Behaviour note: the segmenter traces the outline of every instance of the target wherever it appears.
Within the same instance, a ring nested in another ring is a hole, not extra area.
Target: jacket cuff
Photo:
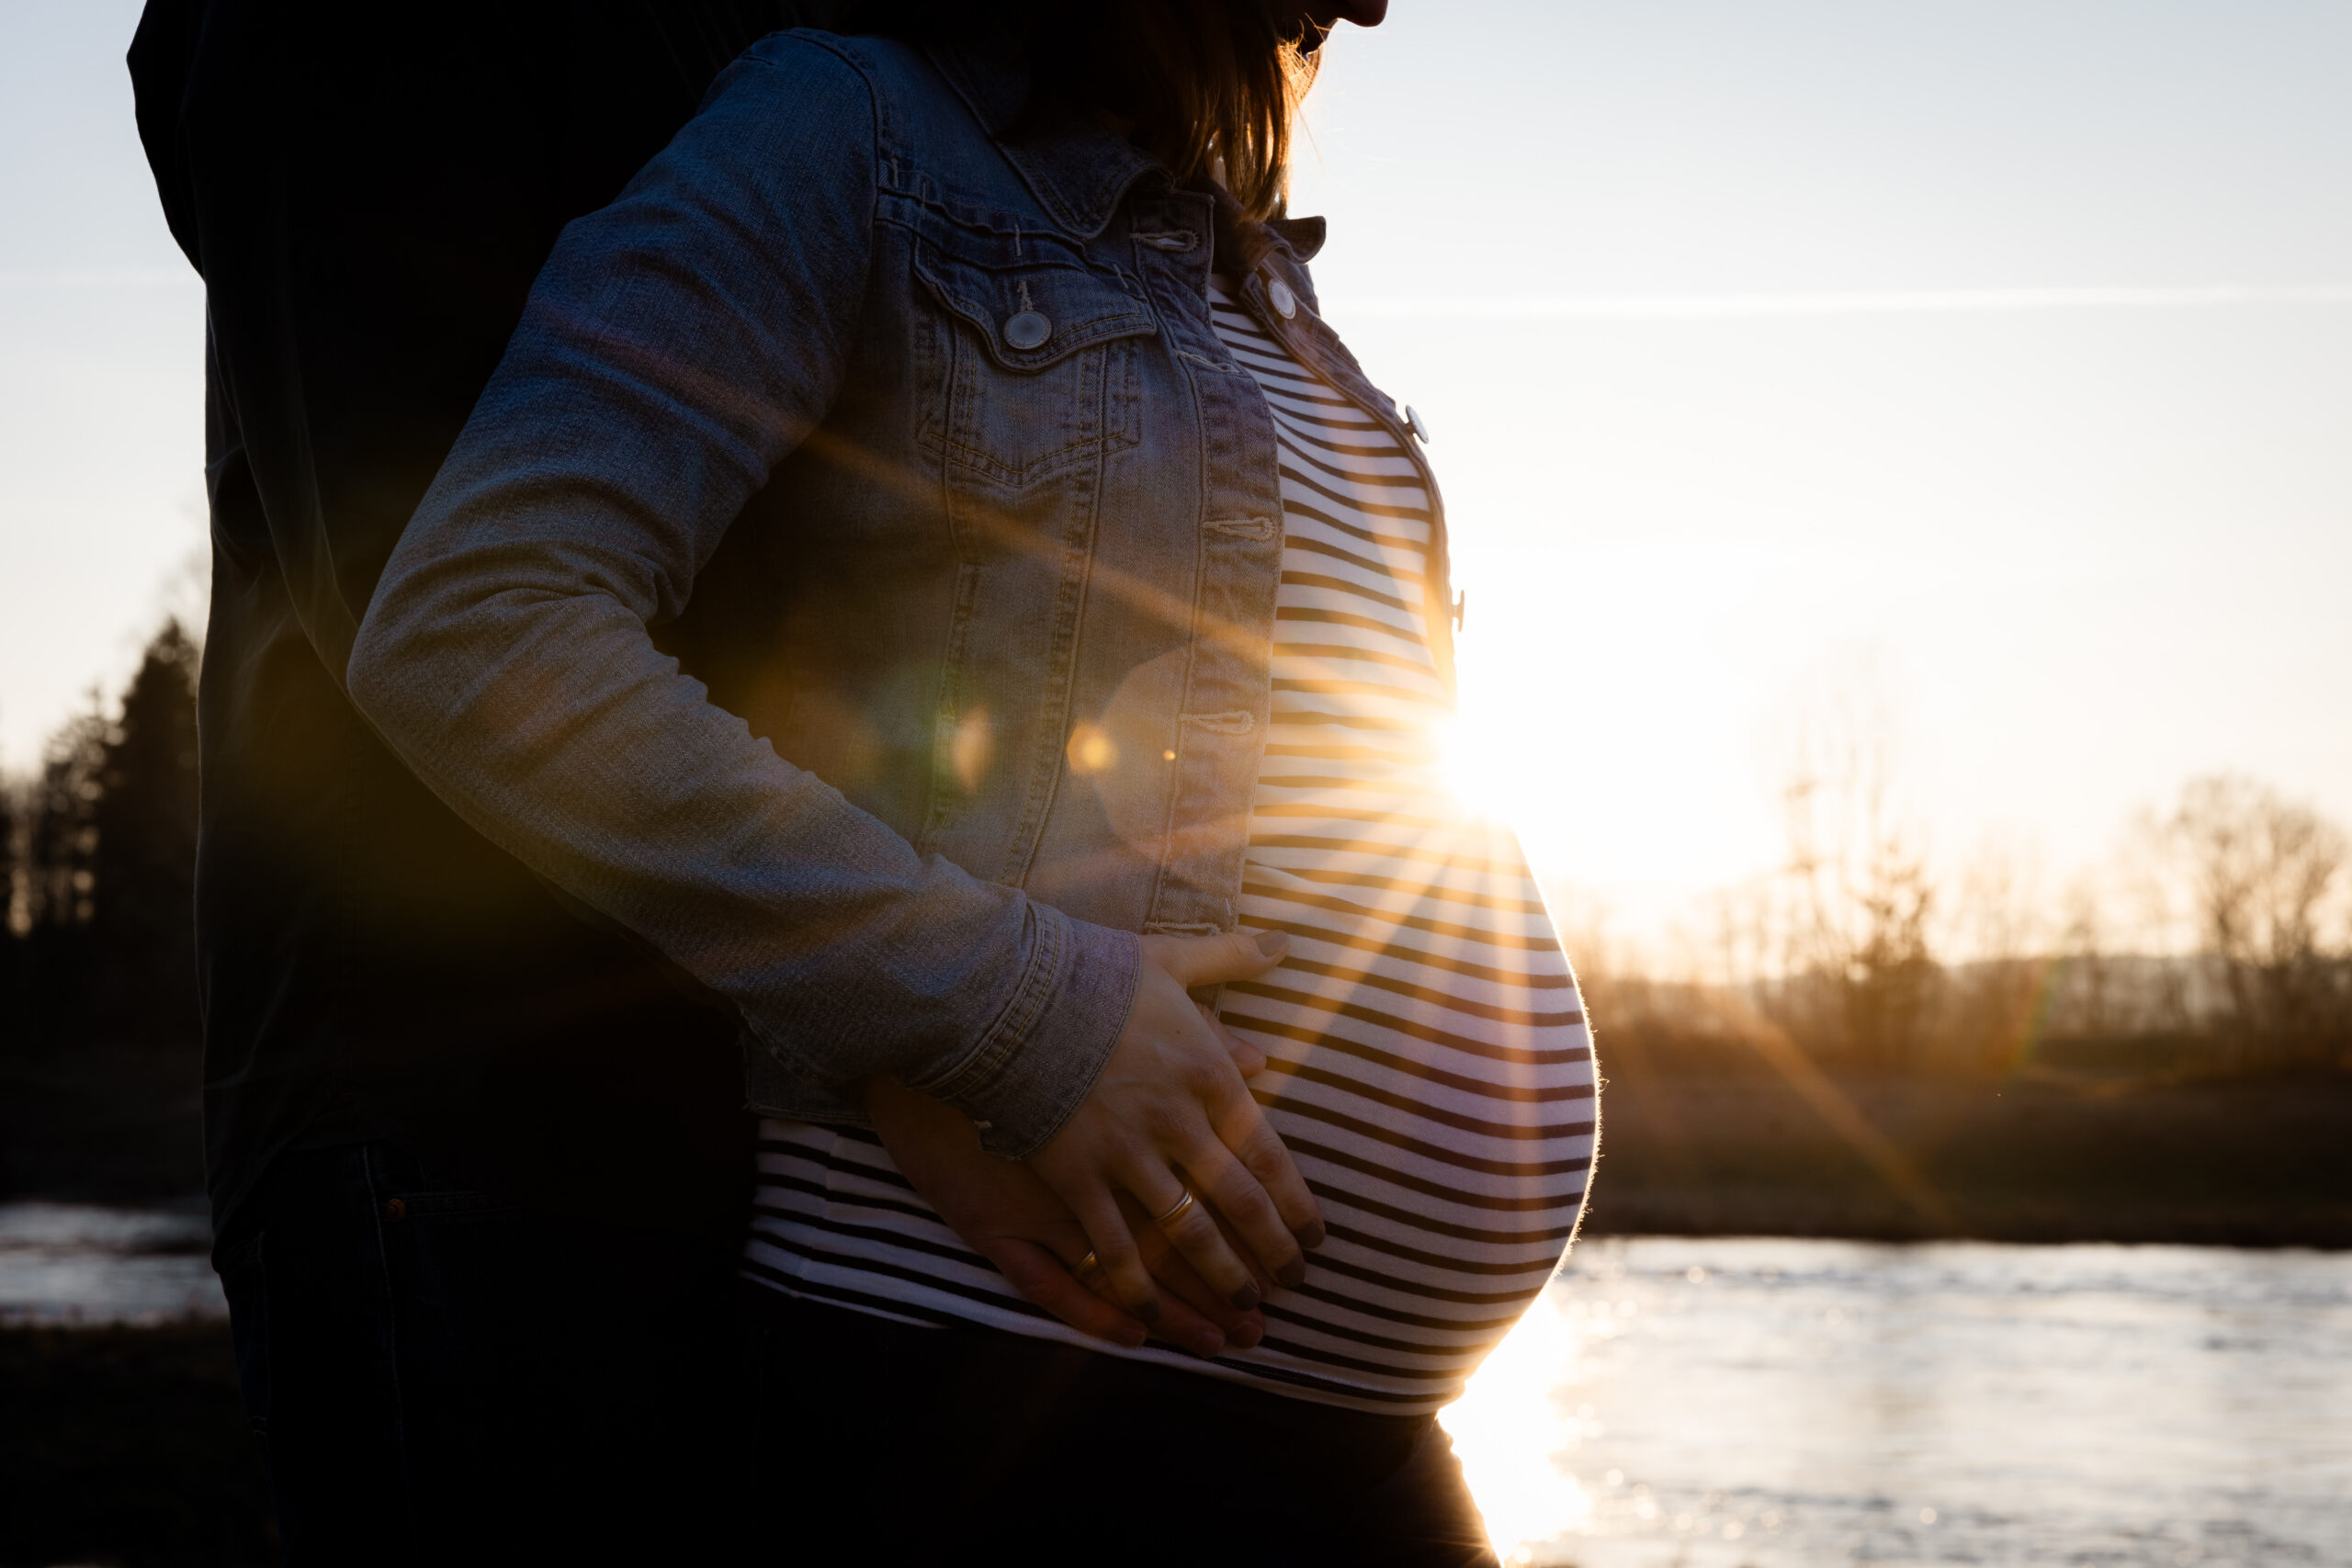
[[[1006,1158],[1025,1158],[1052,1139],[1088,1093],[1124,1029],[1136,995],[1141,947],[1136,935],[1073,919],[1035,900],[1027,907],[1034,924],[1027,962],[1013,997],[978,1047],[940,1075],[907,1086],[958,1107],[976,1123],[983,1148]]]

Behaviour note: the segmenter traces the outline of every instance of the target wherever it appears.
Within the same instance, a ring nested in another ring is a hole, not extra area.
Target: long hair
[[[1024,121],[1060,112],[1101,114],[1132,126],[1131,139],[1166,164],[1181,185],[1204,175],[1221,182],[1250,217],[1262,219],[1279,213],[1285,198],[1294,118],[1314,76],[1317,38],[1309,31],[1286,37],[1269,0],[877,0],[861,9],[857,29],[915,39],[995,45],[1018,51],[1030,70],[1031,97]]]

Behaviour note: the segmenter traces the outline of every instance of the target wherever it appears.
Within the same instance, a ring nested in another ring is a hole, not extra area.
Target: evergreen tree
[[[17,801],[13,782],[0,775],[0,1017],[16,1016],[21,1010],[22,963],[19,896],[17,883],[19,860]]]
[[[193,1036],[197,1019],[193,912],[193,883],[197,824],[196,647],[174,620],[150,644],[100,749],[90,817],[92,895],[87,917],[103,981],[96,1011],[104,1021],[142,1033]]]
[[[4,776],[0,776],[0,942],[12,942],[18,935],[17,879],[19,853],[17,840],[18,815],[14,787]]]
[[[10,943],[14,972],[7,1006],[30,1037],[61,1046],[103,1034],[135,1043],[194,1039],[198,1036],[192,906],[197,793],[195,685],[198,649],[175,621],[152,641],[112,722],[94,706],[58,731],[22,802],[15,880],[24,935]]]
[[[86,931],[92,921],[96,884],[96,807],[101,790],[105,749],[110,728],[96,709],[94,694],[93,710],[69,722],[51,739],[41,772],[34,784],[27,846],[28,918],[35,936],[52,940]]]
[[[9,1032],[22,1045],[57,1045],[89,1034],[96,977],[90,924],[96,884],[94,816],[107,726],[94,705],[93,710],[71,721],[51,739],[40,773],[29,784],[22,798],[17,894],[26,935],[14,944],[15,983],[7,1001]]]

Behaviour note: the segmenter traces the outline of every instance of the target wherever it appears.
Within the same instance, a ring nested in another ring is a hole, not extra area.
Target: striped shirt
[[[958,1320],[1072,1342],[1360,1410],[1419,1415],[1445,1405],[1545,1283],[1572,1238],[1594,1149],[1595,1077],[1575,979],[1513,835],[1464,809],[1443,787],[1437,746],[1447,703],[1422,614],[1432,509],[1414,463],[1387,429],[1304,367],[1220,286],[1211,287],[1216,333],[1261,388],[1275,421],[1285,536],[1272,653],[1272,716],[1252,806],[1238,913],[1242,926],[1290,933],[1285,961],[1262,979],[1225,987],[1220,1017],[1270,1061],[1251,1087],[1318,1199],[1329,1231],[1301,1287],[1268,1296],[1264,1342],[1207,1362],[1153,1345],[1125,1352],[1083,1337],[1024,1302],[917,1196],[870,1133],[770,1121],[762,1130],[756,1215],[744,1262],[749,1276],[795,1293],[922,1324]]]

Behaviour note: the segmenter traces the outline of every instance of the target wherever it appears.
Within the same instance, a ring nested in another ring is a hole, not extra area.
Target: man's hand
[[[1133,1348],[1146,1338],[1145,1324],[1087,1287],[1072,1272],[1090,1248],[1085,1234],[1067,1207],[1025,1164],[999,1158],[982,1150],[971,1122],[957,1110],[878,1077],[867,1081],[865,1099],[877,1132],[895,1164],[957,1235],[993,1263],[1022,1295],[1082,1333]],[[1264,1332],[1263,1319],[1256,1311],[1238,1311],[1208,1289],[1164,1239],[1148,1258],[1149,1269],[1172,1297],[1152,1331],[1204,1358],[1258,1344]],[[1262,1068],[1263,1057],[1245,1044],[1239,1071]]]
[[[1164,1306],[1136,1234],[1159,1230],[1217,1295],[1240,1311],[1253,1308],[1263,1296],[1259,1279],[1227,1240],[1227,1227],[1269,1278],[1294,1286],[1304,1278],[1303,1247],[1319,1245],[1325,1232],[1317,1204],[1283,1145],[1250,1094],[1231,1050],[1232,1038],[1187,995],[1186,987],[1255,977],[1276,965],[1288,946],[1281,933],[1238,932],[1197,938],[1145,936],[1136,997],[1125,1027],[1089,1094],[1058,1134],[1027,1162],[1077,1218],[1103,1269],[1111,1295],[1147,1324],[1161,1321]],[[1121,1194],[1130,1195],[1147,1219],[1138,1226],[1121,1210]]]

